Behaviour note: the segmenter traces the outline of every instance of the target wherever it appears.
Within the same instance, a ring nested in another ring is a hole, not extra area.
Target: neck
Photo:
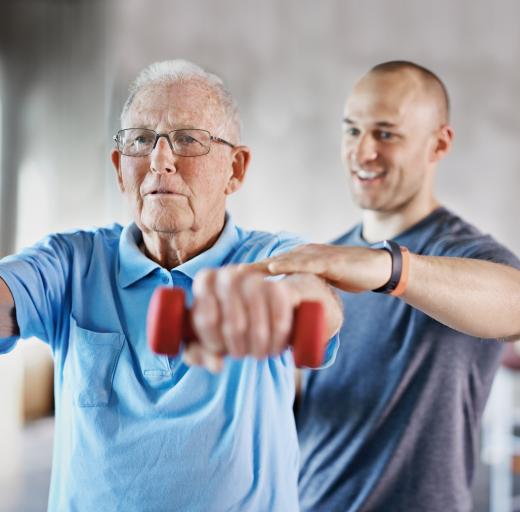
[[[218,239],[223,228],[223,221],[221,225],[217,230],[210,234],[202,234],[196,231],[185,231],[177,233],[156,232],[156,231],[143,232],[143,242],[141,248],[142,252],[149,258],[165,268],[172,269],[196,256],[212,247]]]
[[[433,197],[427,202],[423,202],[419,205],[414,205],[408,204],[394,210],[386,212],[385,211],[363,210],[362,219],[362,233],[363,237],[367,242],[372,243],[383,240],[394,238],[419,222],[440,206],[437,200]]]

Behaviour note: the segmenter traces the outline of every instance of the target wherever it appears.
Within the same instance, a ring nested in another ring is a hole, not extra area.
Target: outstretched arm
[[[520,338],[520,271],[509,266],[476,259],[426,256],[411,254],[410,259],[408,286],[400,298],[449,327],[476,337],[512,340]],[[327,280],[331,284],[348,292],[359,292],[370,291],[383,285],[388,281],[391,271],[391,256],[387,251],[361,247],[311,244],[253,265],[260,270],[268,270],[271,274],[313,273]]]
[[[19,334],[18,326],[16,321],[14,300],[8,287],[0,277],[0,338],[5,338]]]

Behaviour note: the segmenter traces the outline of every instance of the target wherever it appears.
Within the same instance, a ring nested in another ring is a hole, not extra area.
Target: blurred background
[[[187,58],[220,75],[237,98],[243,119],[243,141],[252,148],[253,158],[244,188],[230,200],[229,208],[237,223],[247,228],[296,231],[315,241],[328,241],[343,232],[360,218],[352,204],[340,159],[340,134],[343,103],[355,79],[378,62],[394,59],[413,60],[433,70],[445,81],[452,99],[452,121],[456,134],[454,149],[440,166],[437,185],[440,201],[519,254],[520,182],[520,0],[439,0],[331,0],[319,2],[307,0],[234,0],[206,1],[150,0],[0,0],[0,257],[32,243],[51,231],[129,221],[125,205],[119,195],[109,155],[130,80],[148,63],[169,58]],[[46,347],[36,340],[27,340],[9,355],[0,357],[0,511],[45,511],[52,449],[52,364]],[[507,435],[514,427],[514,371],[504,368],[500,405],[489,418],[494,442],[483,441],[484,459],[475,485],[476,510],[514,510],[514,442]]]

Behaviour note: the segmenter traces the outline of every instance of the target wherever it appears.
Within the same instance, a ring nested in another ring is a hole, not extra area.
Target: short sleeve
[[[520,260],[509,250],[498,242],[492,237],[488,235],[484,235],[466,234],[468,235],[451,236],[441,239],[438,244],[436,255],[477,259],[511,266],[520,269]]]
[[[72,249],[61,235],[51,235],[33,246],[23,250],[17,254],[5,258],[0,261],[0,276],[8,286],[14,298],[17,322],[20,329],[20,338],[27,338],[34,336],[50,344],[56,337],[65,313],[70,307],[70,294],[68,290],[72,261]],[[7,344],[11,349],[14,345],[11,339]]]
[[[290,251],[309,242],[302,238],[295,235],[289,233],[281,232],[276,236],[277,242],[272,248],[268,256],[270,257],[285,253]]]

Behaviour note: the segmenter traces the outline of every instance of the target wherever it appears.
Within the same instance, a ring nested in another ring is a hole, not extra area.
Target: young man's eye
[[[376,133],[376,138],[379,140],[384,140],[382,141],[388,140],[392,140],[390,139],[394,138],[394,134],[392,132],[381,130]]]
[[[358,128],[354,127],[348,127],[348,125],[345,129],[345,133],[347,136],[354,137],[358,136],[360,134],[360,130]]]

